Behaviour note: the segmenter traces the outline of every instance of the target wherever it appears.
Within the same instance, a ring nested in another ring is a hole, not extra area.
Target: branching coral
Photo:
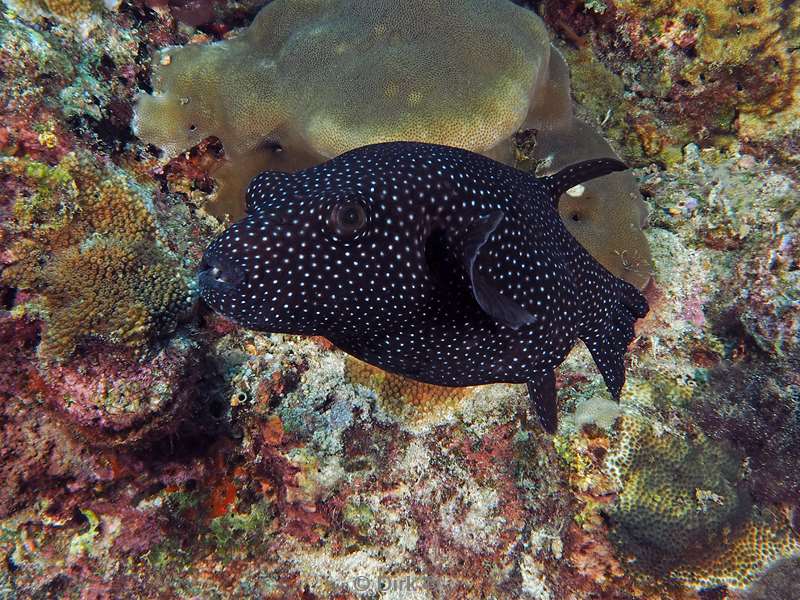
[[[190,296],[187,280],[178,263],[161,244],[143,192],[110,167],[93,165],[89,157],[72,154],[53,167],[26,160],[4,159],[0,166],[5,175],[26,179],[35,191],[31,196],[18,196],[14,208],[14,222],[8,226],[11,240],[9,250],[14,262],[2,272],[2,282],[37,294],[37,300],[32,307],[43,312],[47,324],[40,349],[42,355],[62,358],[68,356],[82,340],[92,338],[142,351],[153,338],[174,329],[180,313],[188,308]]]

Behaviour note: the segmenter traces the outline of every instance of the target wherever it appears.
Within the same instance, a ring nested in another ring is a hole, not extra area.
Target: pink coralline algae
[[[187,339],[176,338],[143,365],[129,356],[87,352],[85,356],[62,365],[51,365],[42,369],[48,397],[52,407],[91,441],[97,438],[104,445],[133,444],[171,432],[187,412],[196,394],[195,386],[199,378],[198,346]]]

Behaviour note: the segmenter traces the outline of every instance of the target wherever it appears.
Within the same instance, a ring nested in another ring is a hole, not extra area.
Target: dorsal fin
[[[622,161],[612,158],[600,158],[579,162],[568,166],[553,174],[539,178],[540,182],[545,184],[551,191],[554,205],[558,206],[558,200],[562,194],[571,188],[586,181],[615,172],[623,171],[628,168]]]

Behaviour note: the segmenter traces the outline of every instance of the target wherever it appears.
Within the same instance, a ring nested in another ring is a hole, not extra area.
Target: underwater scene
[[[800,1],[771,0],[0,0],[0,599],[513,600],[800,600]]]

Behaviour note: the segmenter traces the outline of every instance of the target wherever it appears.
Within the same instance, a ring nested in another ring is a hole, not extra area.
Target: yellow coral
[[[711,553],[707,558],[694,565],[684,566],[671,572],[671,578],[680,581],[690,587],[701,589],[722,586],[737,589],[745,589],[766,572],[772,564],[782,559],[800,554],[800,539],[793,531],[785,516],[775,511],[764,511],[758,513],[753,519],[746,523],[742,530],[719,551]]]
[[[9,0],[8,4],[17,12],[29,19],[35,19],[44,16],[54,16],[63,21],[78,25],[86,25],[83,21],[102,10],[104,4],[99,0]]]
[[[155,223],[141,196],[121,174],[107,167],[96,167],[89,157],[70,154],[56,168],[20,159],[3,159],[0,169],[30,180],[36,192],[28,197],[19,197],[15,203],[10,250],[16,261],[3,272],[2,278],[7,284],[39,293],[38,304],[48,317],[40,351],[46,356],[63,357],[69,355],[83,338],[92,337],[139,350],[154,336],[174,328],[178,313],[186,307],[189,294],[187,283],[178,265],[160,244]]]
[[[800,61],[795,50],[800,42],[800,3],[777,0],[688,0],[645,2],[638,0],[618,0],[617,7],[659,33],[658,42],[663,45],[677,44],[683,47],[691,45],[693,49],[692,57],[681,70],[680,77],[695,86],[701,86],[718,77],[730,77],[739,80],[735,107],[740,112],[739,133],[749,138],[770,136],[777,121],[794,128],[800,107]]]
[[[742,465],[728,450],[704,438],[693,439],[657,430],[654,424],[638,417],[622,416],[618,422],[618,433],[612,442],[604,467],[619,489],[617,500],[608,512],[612,522],[612,540],[622,553],[635,557],[638,568],[698,589],[725,585],[732,588],[744,588],[762,575],[773,562],[800,553],[800,539],[792,530],[786,517],[777,511],[751,508],[741,485]]]
[[[469,387],[453,388],[427,384],[386,372],[349,356],[345,360],[345,377],[352,383],[360,384],[375,391],[379,402],[386,411],[401,421],[415,425],[434,420],[458,407],[461,401],[473,390]]]
[[[73,19],[84,17],[98,11],[100,7],[99,3],[94,0],[43,0],[43,4],[48,11],[58,16]]]
[[[718,544],[725,532],[737,527],[747,516],[750,505],[741,481],[740,461],[726,448],[703,438],[689,439],[677,435],[658,432],[653,424],[641,418],[622,416],[618,422],[619,432],[610,449],[604,467],[616,482],[619,489],[617,500],[609,511],[614,527],[614,540],[623,551],[637,556],[643,566],[661,569],[665,566],[700,556]]]

